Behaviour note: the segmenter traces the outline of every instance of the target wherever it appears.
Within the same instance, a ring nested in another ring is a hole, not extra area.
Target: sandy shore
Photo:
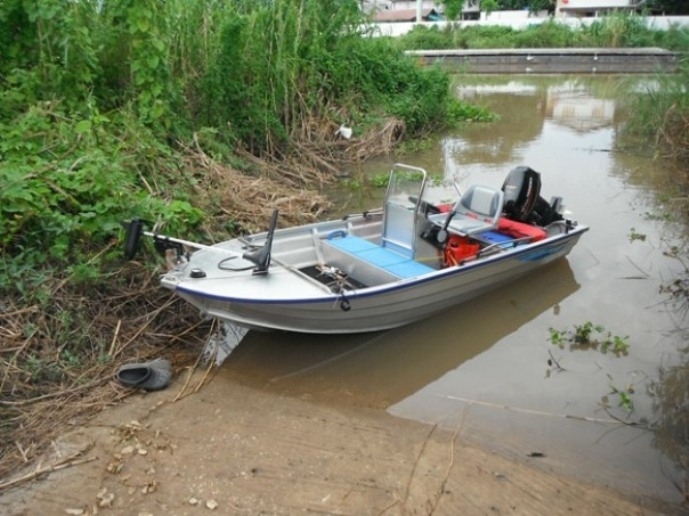
[[[54,445],[54,456],[39,465],[44,469],[58,469],[5,491],[0,498],[0,513],[13,515],[92,514],[152,515],[233,514],[448,514],[593,514],[673,514],[677,509],[557,475],[540,467],[536,458],[505,457],[465,440],[460,429],[450,431],[394,417],[380,410],[325,406],[212,379],[196,393],[179,398],[183,381],[181,377],[166,391],[138,394],[80,425]],[[18,473],[29,477],[34,469]]]

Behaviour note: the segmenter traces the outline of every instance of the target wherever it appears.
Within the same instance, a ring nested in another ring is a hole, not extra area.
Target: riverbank
[[[334,408],[238,385],[219,374],[194,393],[183,395],[202,380],[202,371],[190,378],[182,371],[166,391],[137,395],[83,423],[75,423],[73,431],[59,439],[53,446],[53,459],[41,461],[42,469],[58,463],[58,470],[5,492],[0,500],[0,513],[9,514],[197,514],[212,510],[219,514],[291,514],[302,511],[329,514],[628,514],[673,514],[679,511],[651,500],[642,500],[599,484],[586,484],[553,473],[538,463],[539,457],[506,457],[467,440],[460,427],[450,430],[393,417],[383,411],[348,407]]]
[[[439,65],[450,72],[480,74],[486,73],[505,74],[527,74],[531,73],[546,74],[581,73],[604,74],[638,74],[677,73],[679,66],[680,54],[659,48],[519,48],[515,49],[505,48],[503,49],[454,49],[432,50],[407,50],[406,54],[416,57],[422,65]]]

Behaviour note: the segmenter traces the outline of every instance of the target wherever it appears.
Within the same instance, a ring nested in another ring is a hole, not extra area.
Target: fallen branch
[[[651,426],[647,424],[641,423],[637,421],[630,421],[624,420],[618,417],[611,413],[608,407],[603,407],[604,411],[613,419],[623,425],[636,427],[648,430],[652,430]]]
[[[52,398],[63,396],[68,393],[71,394],[82,391],[91,389],[107,380],[108,379],[100,379],[78,387],[71,388],[66,390],[50,392],[36,397],[18,401],[10,401],[0,400],[0,405],[11,407],[20,407],[29,405]]]
[[[38,468],[30,473],[4,483],[0,484],[0,493],[4,490],[35,479],[45,474],[75,466],[98,459],[98,457],[89,457],[81,459],[75,459],[83,452],[80,451],[63,460],[53,465],[41,468]]]
[[[122,320],[118,319],[117,325],[111,343],[108,354],[109,356],[113,356],[113,355],[117,341],[117,339],[120,329]]]

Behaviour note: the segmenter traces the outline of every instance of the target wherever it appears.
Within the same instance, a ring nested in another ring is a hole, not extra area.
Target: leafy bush
[[[615,13],[595,22],[581,28],[582,38],[587,42],[587,46],[618,47],[639,47],[654,46],[656,37],[663,32],[649,29],[644,22],[644,18],[633,13]]]
[[[549,21],[536,25],[532,25],[522,31],[516,33],[513,37],[516,48],[563,48],[580,46],[580,38],[577,32],[566,25],[559,24],[551,18]]]
[[[34,106],[8,123],[0,125],[3,137],[0,141],[0,185],[0,248],[3,260],[0,264],[0,287],[7,292],[17,292],[25,299],[30,300],[36,284],[43,283],[49,271],[59,277],[79,271],[82,278],[93,278],[108,256],[99,253],[117,234],[120,221],[139,215],[165,220],[179,228],[195,224],[201,220],[201,213],[185,201],[183,193],[167,203],[160,190],[153,191],[151,185],[172,193],[169,179],[154,169],[155,164],[169,169],[172,156],[164,146],[150,146],[156,139],[148,138],[149,146],[145,145],[127,128],[124,120],[111,120],[94,109],[82,116],[68,115],[57,102],[45,102]],[[90,275],[83,265],[92,270]]]
[[[311,118],[331,118],[335,110],[340,112],[338,123],[348,122],[363,125],[376,118],[392,115],[403,119],[410,134],[416,134],[423,124],[437,125],[443,123],[451,93],[444,73],[417,67],[411,57],[405,57],[394,42],[386,38],[369,38],[361,33],[362,16],[355,2],[325,2],[313,0],[298,4],[293,0],[283,0],[242,12],[233,12],[221,20],[218,38],[212,42],[210,56],[200,92],[202,109],[197,123],[223,129],[228,140],[239,142],[257,154],[285,148],[302,127],[303,120]]]
[[[338,70],[334,66],[331,74],[339,79],[337,88],[347,95],[358,95],[365,114],[361,116],[360,122],[373,113],[383,116],[388,114],[403,120],[408,135],[412,137],[428,131],[437,129],[448,123],[448,109],[452,101],[449,92],[450,76],[438,68],[423,68],[411,58],[405,57],[390,41],[383,39],[367,40],[353,39],[335,51],[334,63],[350,60],[355,63],[358,69],[352,74],[352,70]]]
[[[399,47],[405,50],[445,49],[456,48],[460,48],[457,41],[452,37],[458,34],[458,31],[454,31],[449,24],[443,29],[439,29],[437,25],[429,26],[419,24],[415,26],[401,38],[398,38]]]
[[[458,44],[457,48],[479,49],[486,48],[515,48],[514,35],[518,32],[510,27],[502,26],[472,26],[466,28],[460,29],[457,34],[452,36]]]
[[[108,262],[109,254],[99,252],[112,241],[121,220],[137,216],[168,224],[168,231],[187,232],[201,221],[200,200],[194,195],[194,179],[180,169],[179,142],[192,140],[192,131],[203,136],[194,139],[227,160],[235,144],[259,154],[284,155],[310,119],[356,123],[363,127],[391,116],[402,120],[410,137],[441,126],[462,115],[454,106],[447,75],[436,69],[423,69],[388,40],[361,37],[361,12],[354,0],[280,0],[268,3],[180,0],[166,3],[131,0],[104,2],[48,0],[37,3],[9,0],[0,4],[0,82],[0,250],[0,286],[30,298],[33,284],[41,283],[48,274],[75,274],[87,279]]]

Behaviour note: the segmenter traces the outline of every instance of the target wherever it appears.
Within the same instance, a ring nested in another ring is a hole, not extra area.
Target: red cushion
[[[514,238],[522,238],[529,237],[534,241],[538,241],[544,239],[547,235],[546,231],[539,227],[501,217],[498,222],[497,230]]]

